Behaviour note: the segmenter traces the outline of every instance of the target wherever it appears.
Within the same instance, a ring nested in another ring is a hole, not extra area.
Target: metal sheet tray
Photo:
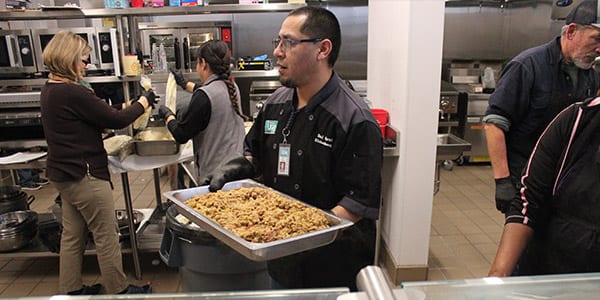
[[[140,134],[144,132],[140,132],[133,138],[134,150],[135,154],[142,156],[150,156],[173,155],[179,153],[180,146],[174,139],[160,140],[140,140]],[[144,131],[152,130],[158,134],[171,137],[172,138],[171,134],[166,127],[147,127]]]
[[[254,243],[247,241],[208,218],[186,204],[185,201],[190,198],[199,195],[209,193],[208,186],[202,186],[193,188],[171,191],[162,194],[173,202],[179,212],[193,222],[197,224],[209,233],[241,254],[250,259],[256,261],[265,261],[320,247],[328,244],[334,241],[344,228],[351,226],[353,223],[345,219],[336,216],[323,210],[330,224],[329,228],[266,243]],[[289,196],[269,188],[253,180],[247,179],[226,183],[222,190],[226,191],[240,187],[260,187],[269,189],[292,200],[299,201]]]

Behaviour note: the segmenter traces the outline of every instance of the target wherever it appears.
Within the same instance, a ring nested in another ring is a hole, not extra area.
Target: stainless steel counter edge
[[[140,80],[140,76],[91,76],[89,77],[85,77],[85,80],[90,83],[100,83],[123,82],[136,82]],[[48,78],[35,78],[31,79],[4,79],[0,80],[0,85],[13,86],[41,86],[45,84]]]
[[[235,70],[231,72],[231,77],[236,78],[273,78],[278,79],[279,77],[278,69],[276,68],[271,70],[259,70],[237,71]],[[158,73],[146,74],[154,82],[166,82],[168,78],[169,72],[162,72]],[[192,72],[184,72],[183,75],[186,79],[190,81],[199,82],[200,78],[196,71]],[[140,78],[139,76],[131,78],[137,78],[138,81]]]
[[[143,16],[176,15],[208,14],[223,13],[248,13],[271,12],[287,12],[299,7],[306,6],[306,4],[298,4],[274,3],[272,4],[254,4],[250,5],[228,4],[223,4],[200,6],[172,7],[168,6],[156,8],[151,7],[135,8],[125,8],[121,9],[115,8],[85,9],[64,9],[42,10],[4,10],[0,11],[0,21],[15,20],[48,19],[98,18],[120,16]]]

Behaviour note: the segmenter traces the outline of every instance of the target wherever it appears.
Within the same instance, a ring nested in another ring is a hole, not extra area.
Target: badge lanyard
[[[279,144],[278,160],[277,173],[278,175],[289,176],[290,164],[290,160],[291,146],[292,145],[288,144],[287,138],[290,134],[291,128],[299,111],[294,109],[291,114],[285,126],[282,131],[283,139],[282,143]]]

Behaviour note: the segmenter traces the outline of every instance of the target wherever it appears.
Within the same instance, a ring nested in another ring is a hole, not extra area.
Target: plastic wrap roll
[[[167,82],[166,87],[166,93],[165,106],[175,113],[176,113],[176,109],[177,85],[174,75],[171,73],[169,73]]]

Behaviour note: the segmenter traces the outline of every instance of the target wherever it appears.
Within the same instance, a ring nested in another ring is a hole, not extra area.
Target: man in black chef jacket
[[[375,221],[379,215],[381,187],[382,139],[379,127],[366,103],[345,85],[333,69],[341,44],[341,34],[338,20],[329,10],[317,7],[302,7],[291,12],[283,22],[278,36],[273,42],[281,82],[284,86],[273,93],[266,102],[245,139],[245,156],[235,158],[227,162],[216,172],[209,175],[210,189],[214,191],[221,188],[225,182],[245,178],[260,178],[264,184],[321,209],[328,210],[338,216],[356,223],[347,229],[331,244],[268,262],[269,273],[275,282],[274,286],[285,288],[348,287],[356,291],[355,277],[360,269],[374,263],[376,230]]]

